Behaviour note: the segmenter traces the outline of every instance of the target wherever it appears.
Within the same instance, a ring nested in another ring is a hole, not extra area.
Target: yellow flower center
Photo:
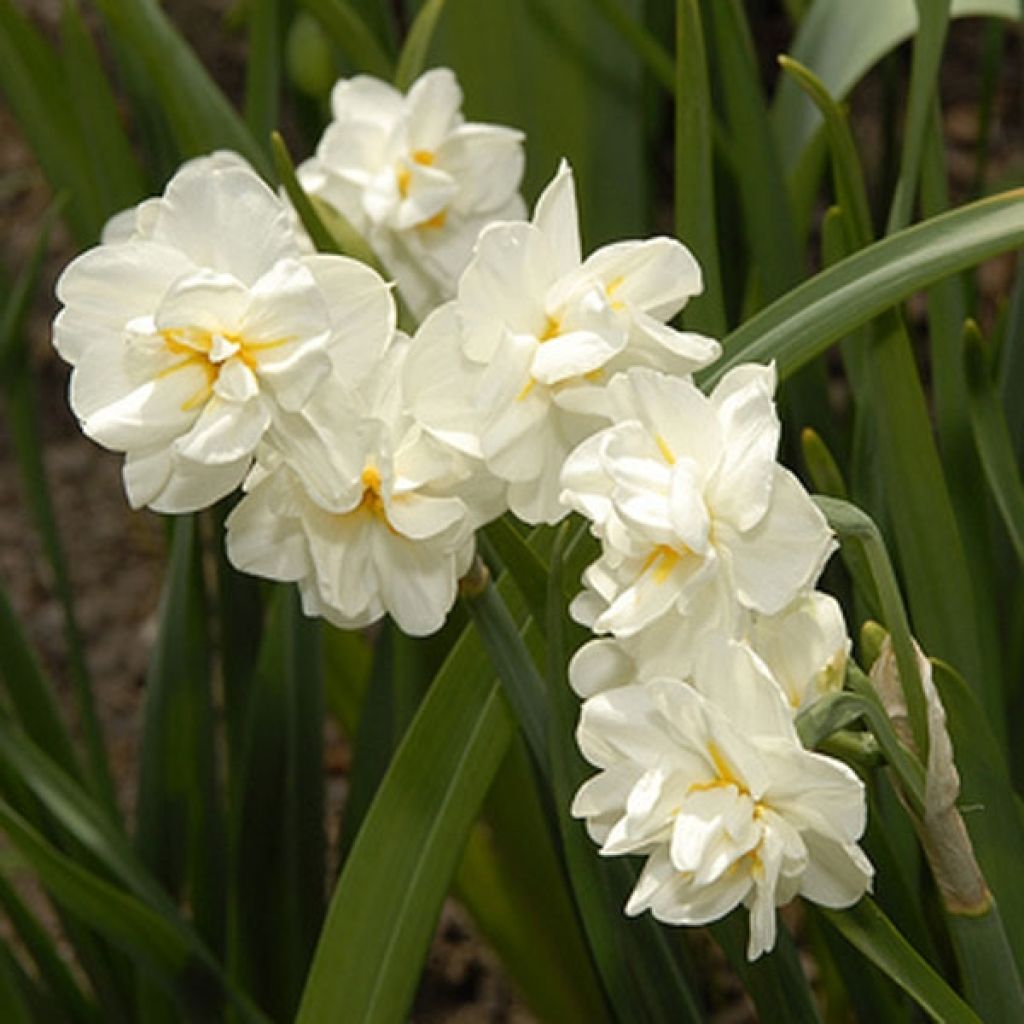
[[[238,358],[254,373],[258,372],[259,364],[258,353],[279,347],[293,339],[285,338],[263,342],[252,342],[237,334],[226,332],[212,332],[203,328],[186,327],[166,329],[158,332],[168,351],[183,358],[164,369],[156,376],[159,380],[185,368],[199,368],[205,375],[204,384],[181,406],[184,412],[200,407],[209,399],[223,366],[229,358]],[[219,339],[235,349],[230,356],[214,357],[215,342]]]
[[[373,516],[387,523],[386,513],[381,490],[381,476],[379,470],[373,466],[368,466],[363,470],[361,479],[364,486],[363,494],[357,510],[366,510]]]

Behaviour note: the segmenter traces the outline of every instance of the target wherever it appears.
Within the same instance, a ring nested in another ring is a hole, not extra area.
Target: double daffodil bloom
[[[572,173],[565,163],[539,199],[531,223],[494,223],[482,232],[473,258],[460,280],[457,300],[434,313],[418,330],[407,367],[407,388],[413,414],[436,436],[485,462],[489,471],[506,483],[509,508],[529,523],[556,522],[568,512],[559,500],[561,467],[569,451],[608,421],[605,387],[615,373],[632,366],[653,366],[683,376],[713,361],[721,351],[717,342],[699,335],[676,331],[665,323],[703,286],[698,265],[686,248],[671,238],[616,243],[582,260]]]
[[[523,170],[522,133],[507,127],[466,122],[461,113],[462,93],[450,69],[434,69],[421,76],[404,95],[388,83],[365,75],[336,83],[331,100],[333,119],[319,143],[315,157],[299,166],[299,180],[307,191],[339,210],[367,240],[397,283],[410,308],[419,318],[453,295],[458,278],[468,261],[478,233],[489,221],[521,217],[524,209],[518,190]]]
[[[706,646],[700,658],[693,685],[667,676],[597,694],[584,704],[577,736],[584,757],[602,771],[583,785],[573,803],[573,815],[586,819],[588,830],[605,855],[640,854],[648,858],[625,910],[632,915],[648,910],[666,924],[700,925],[719,919],[741,903],[750,908],[749,959],[773,949],[776,933],[776,909],[798,895],[832,908],[852,906],[870,886],[873,870],[857,843],[866,825],[864,787],[853,771],[836,760],[803,749],[781,692],[764,676],[763,666],[740,644]]]
[[[280,412],[299,410],[336,367],[349,378],[364,373],[383,350],[394,327],[394,308],[386,285],[369,267],[341,257],[308,255],[292,230],[289,210],[240,157],[224,153],[186,163],[162,195],[115,219],[104,243],[73,260],[58,282],[57,293],[64,307],[54,322],[54,344],[73,368],[69,398],[86,434],[109,449],[125,453],[124,479],[131,504],[166,512],[187,512],[209,505],[238,487],[251,465],[253,452]]]
[[[708,397],[690,382],[641,367],[616,377],[606,391],[613,424],[589,438],[568,457],[562,475],[563,501],[590,519],[603,547],[602,556],[584,574],[586,589],[574,603],[574,615],[596,631],[631,637],[671,610],[692,621],[696,618],[717,622],[725,632],[734,632],[744,613],[776,614],[812,587],[836,544],[826,522],[795,476],[775,461],[780,429],[773,402],[774,368],[750,364],[730,371]]]
[[[499,513],[500,496],[488,476],[474,473],[471,463],[424,433],[403,409],[398,377],[408,341],[401,335],[361,387],[341,397],[324,389],[303,411],[283,418],[280,429],[273,429],[259,451],[257,464],[245,485],[246,495],[227,520],[227,552],[238,569],[273,579],[298,583],[305,612],[344,628],[361,628],[389,613],[404,632],[421,636],[439,630],[456,597],[458,579],[468,570],[474,554],[474,528]]]

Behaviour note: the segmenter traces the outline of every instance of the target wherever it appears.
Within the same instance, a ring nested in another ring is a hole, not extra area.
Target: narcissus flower
[[[408,306],[420,317],[451,296],[481,228],[491,220],[522,217],[524,208],[518,190],[523,168],[522,133],[503,126],[465,122],[461,113],[462,93],[451,70],[437,68],[417,79],[406,96],[387,83],[365,75],[337,82],[332,94],[333,120],[320,141],[315,157],[301,165],[297,174],[305,190],[340,210],[367,240],[390,273],[394,274]]]
[[[640,854],[648,858],[625,910],[633,916],[647,910],[664,923],[698,925],[718,920],[742,902],[751,910],[748,956],[752,960],[774,947],[777,908],[798,894],[831,908],[852,906],[867,891],[874,871],[857,844],[865,826],[865,797],[860,779],[842,763],[802,748],[781,692],[763,677],[763,667],[741,644],[706,647],[693,684],[661,676],[644,685],[614,688],[585,701],[577,736],[585,758],[602,771],[583,785],[573,802],[573,814],[586,819],[588,830],[605,855]]]
[[[187,163],[170,182],[163,196],[143,203],[131,214],[118,216],[104,243],[75,259],[59,279],[56,293],[65,306],[54,323],[54,344],[73,368],[69,398],[86,434],[104,446],[125,453],[124,479],[131,504],[167,512],[189,512],[214,502],[236,488],[249,469],[256,446],[280,413],[299,409],[336,367],[351,377],[367,372],[393,330],[394,308],[386,285],[369,267],[341,257],[308,255],[293,233],[288,209],[239,156],[223,153]]]
[[[473,258],[459,282],[458,299],[429,318],[417,333],[407,369],[409,397],[414,415],[438,436],[485,461],[489,470],[507,483],[509,508],[528,523],[555,522],[567,513],[559,499],[559,473],[567,453],[609,419],[605,386],[615,372],[633,366],[654,366],[682,376],[711,363],[721,351],[717,342],[699,335],[677,331],[665,324],[702,286],[699,268],[691,254],[676,240],[662,238],[610,245],[582,261],[572,174],[565,163],[540,198],[531,223],[496,223],[482,231]]]
[[[227,520],[227,552],[238,569],[273,579],[298,582],[305,612],[346,628],[364,627],[389,613],[404,632],[423,636],[439,629],[456,596],[457,580],[467,571],[474,555],[474,528],[497,513],[495,489],[489,477],[474,478],[470,462],[426,435],[404,411],[397,380],[407,341],[401,336],[362,387],[341,397],[321,390],[302,412],[284,418],[280,428],[272,430],[258,453],[258,462],[245,485],[247,493]]]
[[[568,457],[562,475],[563,501],[591,520],[604,549],[601,558],[584,573],[585,591],[574,604],[574,615],[596,631],[631,637],[669,611],[717,622],[724,632],[734,631],[745,613],[777,614],[814,584],[835,543],[826,521],[794,475],[775,461],[780,429],[773,402],[774,368],[747,364],[728,373],[708,398],[689,381],[638,367],[616,377],[606,390],[613,424],[589,438]]]

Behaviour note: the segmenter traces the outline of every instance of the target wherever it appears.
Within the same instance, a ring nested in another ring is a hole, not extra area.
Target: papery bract
[[[307,191],[337,208],[367,240],[390,273],[395,275],[404,298],[415,314],[420,317],[451,296],[481,228],[491,220],[521,217],[524,209],[518,190],[523,168],[522,133],[503,126],[465,122],[461,113],[462,93],[451,70],[437,68],[422,75],[404,95],[388,83],[365,75],[336,83],[332,95],[333,120],[318,145],[316,156],[299,167],[298,178]]]
[[[363,374],[385,347],[394,325],[394,308],[385,283],[370,268],[342,257],[308,255],[294,234],[288,209],[241,158],[227,152],[186,163],[170,182],[164,194],[115,219],[105,237],[109,240],[74,260],[59,279],[56,293],[65,306],[54,322],[54,345],[73,366],[70,400],[86,434],[104,446],[125,453],[124,479],[131,504],[168,512],[185,512],[207,506],[236,488],[248,470],[257,445],[280,413],[299,409],[331,375],[333,365],[348,376]]]
[[[509,508],[528,523],[555,522],[567,513],[559,499],[559,472],[569,451],[608,421],[605,385],[616,371],[635,365],[654,366],[683,376],[713,361],[721,351],[717,342],[699,335],[676,331],[665,323],[702,287],[699,266],[679,242],[666,238],[616,243],[582,260],[572,173],[565,163],[540,198],[531,223],[495,223],[482,231],[473,258],[459,282],[457,300],[429,317],[417,333],[406,372],[412,412],[436,435],[485,461],[489,470],[507,483]]]

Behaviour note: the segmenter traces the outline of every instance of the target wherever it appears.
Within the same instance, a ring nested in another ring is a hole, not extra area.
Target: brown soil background
[[[41,286],[28,326],[47,472],[66,549],[99,710],[124,808],[131,809],[140,731],[144,675],[154,634],[164,555],[164,530],[159,516],[127,508],[120,479],[120,458],[91,444],[81,434],[65,400],[68,371],[49,346],[49,325],[56,310],[52,283],[74,251],[66,233],[58,227],[52,239]],[[527,1024],[534,1019],[518,998],[492,952],[476,937],[465,913],[451,900],[444,910],[412,1017],[419,1024],[442,1022]],[[70,722],[75,718],[64,647],[62,615],[47,564],[27,512],[5,425],[0,418],[0,577],[45,666],[58,686]],[[50,201],[50,192],[8,109],[0,100],[0,263],[12,277],[31,251],[40,218]],[[949,56],[943,70],[943,96],[951,175],[957,202],[965,197],[972,177],[981,40],[979,25],[959,24],[953,27]],[[239,95],[244,73],[245,41],[224,28],[229,0],[171,0],[166,7],[230,95]],[[1020,57],[1022,42],[1020,29],[1010,35],[993,123],[989,182],[1007,186],[1024,180],[1024,86]],[[341,814],[348,754],[344,740],[332,731],[327,748],[331,829],[335,833]],[[1003,259],[982,269],[982,290],[994,310],[1012,279],[1013,259]],[[877,131],[872,115],[878,87],[870,81],[857,95],[857,128],[869,152],[876,145]],[[748,1003],[724,973],[719,987],[726,1007],[716,1019],[735,1022],[754,1019]],[[59,0],[21,0],[20,5],[47,31],[54,29]],[[777,44],[786,40],[777,17],[766,24],[765,64],[769,67]]]

